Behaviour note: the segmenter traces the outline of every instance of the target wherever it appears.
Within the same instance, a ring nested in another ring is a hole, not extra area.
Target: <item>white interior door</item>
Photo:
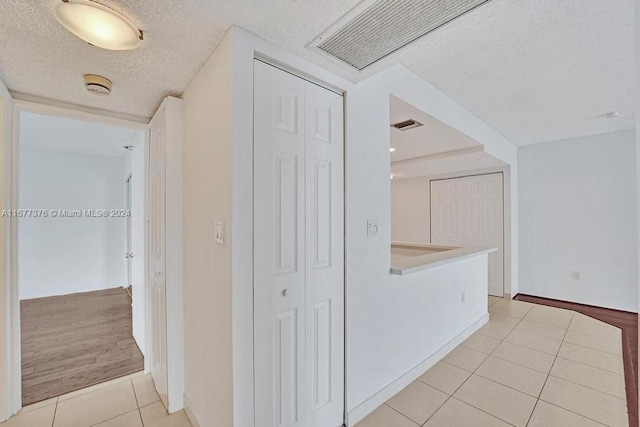
[[[309,82],[305,82],[305,138],[306,206],[305,210],[306,228],[305,238],[306,254],[306,396],[307,426],[320,427],[342,425],[344,418],[344,256],[344,233],[343,122],[343,97]]]
[[[343,236],[343,101],[341,96],[262,62],[255,60],[254,109],[254,306],[255,420],[258,427],[302,426],[337,427],[343,424],[344,389]]]
[[[157,391],[166,407],[167,403],[167,338],[166,303],[166,247],[165,243],[166,229],[165,204],[166,168],[166,110],[162,109],[153,117],[149,147],[149,266],[149,315],[150,341],[149,352],[151,372]]]
[[[464,196],[459,188],[459,183],[455,180],[444,180],[440,181],[432,181],[431,184],[432,203],[431,201],[432,223],[431,227],[432,233],[432,243],[442,244],[455,246],[464,244],[463,221],[464,223]]]
[[[489,261],[488,294],[503,297],[504,293],[504,228],[503,177],[502,173],[491,174],[435,181],[431,181],[431,229],[432,243],[437,244],[468,246],[484,246],[497,247],[499,251],[489,254]]]
[[[486,246],[497,247],[499,251],[489,254],[488,285],[490,295],[504,297],[503,280],[503,256],[503,203],[502,174],[492,174],[467,178],[465,184],[465,191],[468,195],[467,205],[468,209],[467,218],[465,222],[465,246]]]

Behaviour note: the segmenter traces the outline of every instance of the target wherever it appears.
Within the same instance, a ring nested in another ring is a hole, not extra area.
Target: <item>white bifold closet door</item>
[[[167,142],[166,123],[166,111],[162,109],[156,113],[152,121],[149,149],[149,183],[148,206],[149,213],[148,224],[149,290],[148,294],[150,347],[148,351],[150,359],[150,370],[157,391],[164,405],[168,407],[167,322],[166,285],[166,171],[166,146]]]
[[[337,427],[343,425],[344,397],[344,337],[343,192],[343,99],[340,95],[260,61],[256,60],[254,66],[254,351],[255,377],[255,426],[260,427],[290,426]]]
[[[488,293],[493,296],[504,297],[504,238],[503,225],[504,219],[503,204],[503,173],[498,173],[450,179],[431,181],[431,243],[457,246],[482,246],[497,247],[499,251],[489,254],[489,262]]]

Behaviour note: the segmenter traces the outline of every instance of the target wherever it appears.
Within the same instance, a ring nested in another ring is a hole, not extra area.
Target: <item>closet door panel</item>
[[[305,427],[305,334],[306,330],[305,301],[305,218],[304,211],[305,173],[305,137],[304,120],[305,84],[302,80],[255,60],[254,113],[254,324],[255,344],[254,351],[256,403],[256,427]]]

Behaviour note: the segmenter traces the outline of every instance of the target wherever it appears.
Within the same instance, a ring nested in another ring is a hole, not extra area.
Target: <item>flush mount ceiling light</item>
[[[392,147],[390,148],[390,152],[395,152],[396,149]]]
[[[130,50],[138,47],[143,39],[142,31],[137,28],[133,22],[112,9],[89,0],[62,0],[55,8],[55,17],[65,28],[78,37],[92,45],[111,50]]]

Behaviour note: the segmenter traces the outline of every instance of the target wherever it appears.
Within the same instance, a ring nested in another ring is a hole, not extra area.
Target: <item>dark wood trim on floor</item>
[[[22,402],[24,406],[143,370],[144,366],[143,357],[132,335],[132,315],[131,300],[124,287],[105,290],[25,300],[21,301],[22,375]]]
[[[545,298],[522,294],[518,294],[513,298],[516,300],[560,308],[572,310],[620,328],[622,331],[622,349],[624,365],[626,391],[627,397],[627,404],[629,412],[629,426],[638,426],[638,323],[638,314],[629,312],[587,305],[564,301]]]

